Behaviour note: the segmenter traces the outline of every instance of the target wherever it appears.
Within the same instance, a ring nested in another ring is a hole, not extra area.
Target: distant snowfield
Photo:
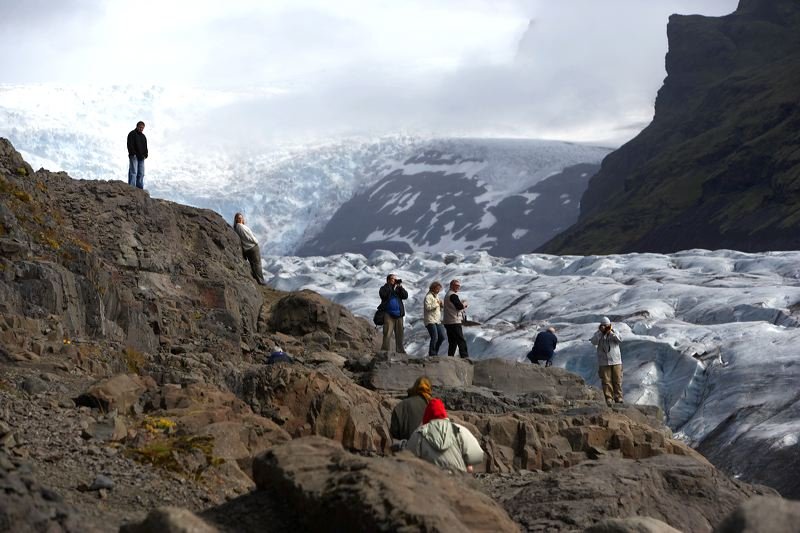
[[[743,436],[763,443],[766,448],[778,449],[796,444],[800,435],[800,403],[797,399],[800,365],[800,251],[751,254],[729,251],[692,250],[668,255],[638,254],[603,256],[555,256],[532,254],[504,260],[479,253],[470,255],[418,253],[400,256],[380,250],[369,257],[353,254],[324,257],[265,257],[265,269],[271,276],[270,285],[283,290],[311,289],[369,318],[379,302],[377,292],[389,272],[399,275],[408,291],[406,327],[407,351],[420,356],[427,352],[427,335],[421,320],[422,301],[430,283],[458,278],[462,283],[461,295],[469,301],[469,316],[483,325],[465,329],[472,358],[500,357],[523,362],[537,330],[551,324],[557,328],[559,341],[555,365],[582,375],[590,384],[597,385],[595,350],[588,341],[602,316],[609,316],[623,337],[624,385],[626,402],[662,406],[676,435],[696,446],[730,416],[747,410],[730,440]]]
[[[242,127],[234,137],[217,131],[230,132],[231,126],[225,122],[229,111],[244,103],[270,98],[270,90],[221,91],[179,87],[13,85],[0,85],[0,136],[7,137],[35,169],[64,170],[77,179],[127,180],[126,136],[138,120],[145,120],[150,154],[145,171],[145,188],[153,196],[217,211],[229,222],[235,212],[243,212],[260,241],[262,250],[276,254],[291,253],[322,228],[339,207],[356,193],[399,168],[414,173],[430,168],[423,164],[405,164],[407,159],[422,149],[434,148],[472,160],[456,162],[446,170],[480,177],[501,197],[525,188],[574,164],[600,161],[610,149],[562,142],[518,139],[433,139],[403,135],[380,137],[375,136],[314,140],[301,143],[282,140],[279,131],[254,131],[252,126]],[[417,199],[410,197],[405,200],[410,207]],[[468,243],[452,242],[463,249]]]

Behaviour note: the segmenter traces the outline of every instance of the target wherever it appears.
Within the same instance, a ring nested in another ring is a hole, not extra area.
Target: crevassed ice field
[[[407,352],[421,356],[427,352],[427,335],[421,320],[421,302],[431,281],[462,280],[461,295],[470,302],[469,317],[483,325],[465,329],[472,358],[502,357],[522,362],[538,329],[548,324],[558,328],[559,343],[555,365],[580,374],[591,384],[597,385],[595,350],[588,341],[602,316],[609,316],[623,336],[624,386],[626,402],[662,406],[672,429],[689,444],[697,444],[734,413],[741,417],[730,438],[745,436],[773,449],[796,445],[800,431],[800,408],[797,385],[800,374],[800,251],[751,254],[729,251],[692,250],[671,254],[637,254],[602,256],[576,256],[522,255],[512,259],[494,258],[482,252],[470,255],[417,253],[403,256],[379,250],[368,258],[355,254],[306,258],[265,256],[265,268],[274,287],[285,290],[312,289],[365,317],[370,317],[379,301],[376,293],[390,271],[400,275],[408,292],[406,328]]]

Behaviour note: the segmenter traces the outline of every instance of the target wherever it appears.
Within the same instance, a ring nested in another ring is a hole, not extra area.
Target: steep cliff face
[[[583,197],[579,222],[540,248],[544,252],[589,254],[640,251],[668,252],[692,248],[730,248],[748,251],[796,249],[800,227],[800,45],[800,2],[789,0],[742,0],[734,14],[718,18],[672,15],[668,25],[669,52],[666,57],[667,77],[656,99],[654,120],[636,138],[606,157]]]

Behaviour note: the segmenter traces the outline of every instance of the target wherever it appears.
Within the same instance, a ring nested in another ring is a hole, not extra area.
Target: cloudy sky
[[[420,133],[438,135],[529,137],[618,144],[631,137],[650,121],[655,94],[665,75],[666,25],[670,13],[724,15],[736,9],[737,0],[341,0],[137,0],[0,0],[0,83],[115,84],[205,87],[258,93],[258,98],[248,98],[208,116],[203,126],[234,137],[254,128],[298,139],[360,134]]]

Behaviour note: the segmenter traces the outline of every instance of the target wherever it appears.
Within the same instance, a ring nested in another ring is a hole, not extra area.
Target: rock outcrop
[[[255,480],[258,487],[290,501],[296,509],[304,509],[300,520],[309,530],[394,531],[428,531],[451,532],[476,531],[516,532],[520,529],[496,503],[484,494],[468,486],[466,477],[444,475],[437,467],[415,458],[409,454],[391,459],[369,458],[350,454],[328,439],[311,437],[296,440],[274,448],[257,458],[254,467]]]
[[[592,178],[582,199],[579,222],[538,249],[546,253],[599,254],[634,252],[668,252],[696,248],[756,251],[796,249],[800,218],[796,209],[800,196],[800,110],[796,96],[800,78],[800,4],[793,0],[741,0],[737,11],[725,17],[671,16],[667,29],[669,48],[666,58],[667,76],[656,100],[654,120],[638,136],[605,158],[599,172]]]

